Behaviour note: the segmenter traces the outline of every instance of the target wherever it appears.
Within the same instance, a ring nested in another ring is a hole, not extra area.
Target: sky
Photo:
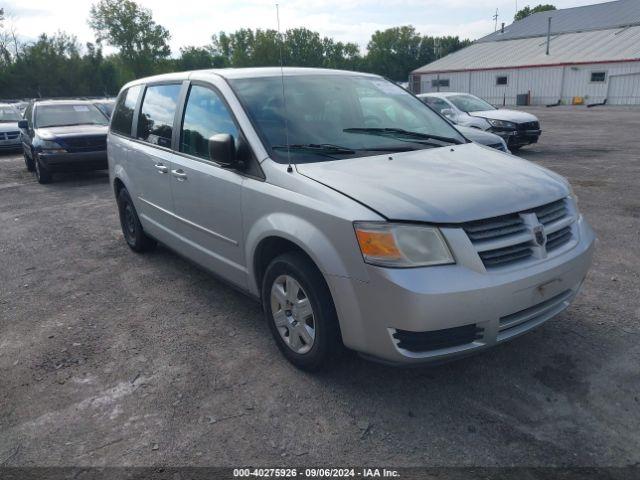
[[[525,0],[328,0],[321,1],[289,0],[163,0],[138,0],[139,4],[151,9],[155,21],[169,29],[172,36],[170,44],[174,55],[184,46],[201,46],[209,43],[211,35],[223,31],[231,32],[241,28],[275,29],[277,25],[275,4],[279,2],[281,29],[305,27],[340,41],[356,42],[364,52],[371,33],[391,27],[411,24],[422,34],[437,35],[446,34],[475,39],[494,31],[493,17],[497,8],[500,22],[510,23],[516,10],[528,4]],[[0,9],[4,7],[22,40],[33,40],[41,33],[52,34],[59,30],[75,35],[82,44],[95,39],[87,23],[92,0],[0,0]],[[541,3],[552,3],[560,8],[600,3],[593,0],[535,0],[531,6]]]

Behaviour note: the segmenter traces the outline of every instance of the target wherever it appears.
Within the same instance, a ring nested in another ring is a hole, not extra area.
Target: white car
[[[457,125],[475,128],[494,133],[502,137],[510,149],[516,150],[526,145],[537,143],[538,139],[541,134],[540,124],[537,117],[529,113],[514,110],[498,109],[479,97],[467,93],[449,92],[418,94],[421,100]]]

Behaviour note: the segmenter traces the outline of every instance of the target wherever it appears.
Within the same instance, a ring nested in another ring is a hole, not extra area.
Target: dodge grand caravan
[[[280,350],[295,366],[312,371],[330,362],[345,347],[393,365],[439,361],[476,352],[521,335],[565,310],[578,293],[591,263],[594,237],[566,180],[551,171],[515,157],[467,141],[454,127],[408,92],[378,76],[353,72],[292,68],[267,68],[196,71],[141,79],[124,86],[117,100],[108,138],[109,171],[126,243],[139,253],[160,242],[260,300],[270,329]]]

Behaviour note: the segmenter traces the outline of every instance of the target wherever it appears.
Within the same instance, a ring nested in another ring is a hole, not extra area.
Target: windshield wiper
[[[384,136],[401,139],[402,138],[408,139],[413,141],[434,140],[447,143],[462,144],[463,142],[454,138],[410,131],[398,128],[370,128],[365,127],[361,128],[347,128],[342,131],[349,133],[366,134],[371,135]]]
[[[306,151],[321,154],[342,154],[349,155],[354,154],[357,152],[351,148],[330,144],[292,144],[290,145],[278,145],[272,146],[272,149],[277,150]]]

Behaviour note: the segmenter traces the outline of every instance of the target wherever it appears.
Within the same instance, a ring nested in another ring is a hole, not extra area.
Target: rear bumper
[[[39,153],[38,157],[44,167],[48,170],[54,172],[67,172],[76,171],[99,170],[108,169],[107,154],[106,150],[101,151],[74,153]]]
[[[553,257],[545,260],[499,273],[474,271],[462,263],[437,267],[410,269],[388,269],[368,266],[370,280],[366,282],[340,277],[330,277],[328,281],[337,309],[345,345],[366,355],[391,364],[414,364],[439,362],[481,351],[499,343],[512,339],[540,325],[567,308],[580,289],[591,263],[595,239],[594,234],[581,216],[577,223],[578,241]]]

